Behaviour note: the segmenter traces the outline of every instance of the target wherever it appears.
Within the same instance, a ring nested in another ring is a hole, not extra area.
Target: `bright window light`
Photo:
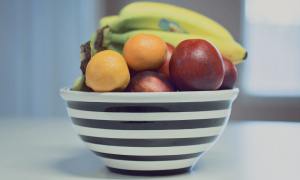
[[[245,77],[243,80],[245,89],[249,94],[265,96],[300,96],[300,9],[300,0],[246,0],[245,7],[246,18],[245,19],[245,44],[248,50],[249,56],[247,61],[245,64]]]

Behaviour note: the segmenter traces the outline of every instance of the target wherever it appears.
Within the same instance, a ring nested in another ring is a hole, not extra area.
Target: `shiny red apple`
[[[165,77],[169,79],[170,78],[169,67],[169,63],[173,52],[175,48],[171,44],[167,43],[166,42],[167,46],[167,51],[164,61],[162,65],[158,70],[158,72],[162,73]]]
[[[225,72],[224,71],[224,66],[222,57],[220,53],[216,47],[209,42],[205,40],[201,39],[191,39],[182,41],[175,49],[171,58],[170,63],[170,76],[172,81],[176,86],[180,90],[185,91],[208,90],[214,90],[218,89],[221,85],[223,81]]]
[[[170,82],[161,74],[157,72],[149,71],[142,71],[144,72],[139,72],[136,74],[134,76],[131,80],[127,90],[130,92],[167,92],[174,91],[174,89]]]
[[[223,82],[220,88],[221,89],[231,89],[233,88],[235,83],[237,79],[237,77],[238,75],[236,66],[229,60],[227,58],[223,57],[223,58],[225,73]]]

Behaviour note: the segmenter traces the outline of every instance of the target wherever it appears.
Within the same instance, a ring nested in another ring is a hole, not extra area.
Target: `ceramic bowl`
[[[76,131],[89,149],[99,156],[107,167],[112,171],[122,173],[140,175],[162,175],[180,173],[188,171],[196,163],[199,158],[213,146],[218,138],[222,133],[227,124],[230,115],[232,103],[238,95],[238,89],[207,91],[140,93],[131,93],[127,92],[113,93],[106,93],[84,92],[73,91],[66,88],[61,90],[61,95],[67,104],[67,110]]]

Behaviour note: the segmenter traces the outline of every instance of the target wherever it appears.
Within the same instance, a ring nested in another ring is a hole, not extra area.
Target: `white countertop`
[[[77,179],[81,180],[92,179],[148,179],[144,177],[127,176],[111,173],[105,168],[98,157],[89,151],[87,149],[73,130],[71,125],[71,121],[67,119],[8,119],[2,118],[0,121],[0,179],[7,180],[23,179],[36,180],[62,180]],[[231,121],[230,124],[215,146],[198,162],[191,173],[173,176],[159,177],[152,177],[149,179],[199,180],[197,179],[208,180],[281,180],[285,179],[292,180],[300,180],[300,123],[282,122],[262,122],[256,121],[237,123]]]

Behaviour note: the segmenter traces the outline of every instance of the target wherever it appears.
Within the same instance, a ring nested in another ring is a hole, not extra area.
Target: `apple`
[[[223,57],[223,59],[225,71],[224,79],[220,88],[221,89],[231,89],[233,88],[235,83],[237,79],[237,77],[238,75],[236,66],[229,60],[227,58]]]
[[[127,91],[132,92],[167,92],[174,91],[174,89],[170,82],[162,75],[160,73],[151,71],[142,71],[144,72],[139,72],[132,78],[127,90]]]
[[[169,63],[173,52],[175,48],[174,47],[174,46],[168,43],[166,43],[167,45],[167,50],[166,55],[164,61],[162,65],[158,70],[158,72],[159,72],[165,76],[165,77],[169,79],[170,78],[169,67]]]
[[[170,76],[172,81],[176,86],[179,90],[186,91],[209,90],[217,90],[221,85],[223,81],[225,72],[224,67],[222,56],[217,48],[209,42],[205,40],[201,39],[189,39],[181,42],[175,49],[171,58],[170,63]]]

